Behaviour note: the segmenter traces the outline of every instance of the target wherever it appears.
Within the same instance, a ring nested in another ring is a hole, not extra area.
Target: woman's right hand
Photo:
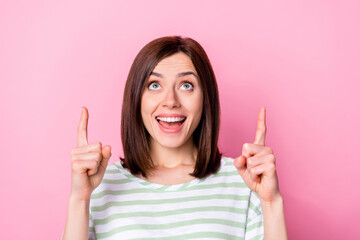
[[[111,156],[111,146],[109,145],[102,147],[101,142],[96,142],[88,145],[87,131],[88,121],[88,111],[86,107],[83,107],[80,121],[78,126],[77,135],[77,146],[71,152],[71,196],[79,200],[89,200],[92,192],[100,183],[104,175],[109,159]]]

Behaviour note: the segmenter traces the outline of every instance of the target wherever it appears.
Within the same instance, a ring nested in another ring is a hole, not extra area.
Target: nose
[[[163,106],[166,107],[171,108],[180,107],[180,102],[178,101],[178,97],[175,90],[172,88],[170,89],[168,89],[164,94],[163,102]]]

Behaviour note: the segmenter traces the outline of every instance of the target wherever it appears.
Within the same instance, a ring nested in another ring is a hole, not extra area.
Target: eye
[[[149,82],[148,88],[151,90],[157,90],[161,88],[159,83],[157,82],[151,82],[150,84]]]
[[[192,84],[189,82],[184,82],[181,86],[182,89],[187,90],[192,90],[194,88]]]

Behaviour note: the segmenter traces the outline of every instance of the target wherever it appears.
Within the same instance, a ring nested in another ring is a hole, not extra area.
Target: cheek
[[[148,117],[150,107],[149,104],[149,100],[148,102],[146,96],[143,96],[141,102],[141,114],[144,124],[146,124]]]
[[[196,118],[198,123],[199,123],[202,116],[203,108],[203,95],[201,94],[198,98],[196,102],[194,102],[194,108],[195,108],[197,113]]]
[[[203,102],[201,101],[200,100],[196,107],[196,116],[197,122],[200,122],[200,120],[202,116],[203,106]]]
[[[151,112],[152,106],[153,105],[151,97],[147,96],[147,94],[144,94],[141,101],[141,110],[142,114],[145,114]]]
[[[183,101],[185,101],[186,109],[193,114],[194,118],[194,120],[200,118],[202,114],[203,104],[203,96],[200,94],[191,98],[187,98]]]
[[[156,109],[158,105],[158,101],[157,100],[154,96],[150,96],[146,94],[144,94],[141,101],[141,114],[144,124],[150,123],[152,118],[152,115]]]
[[[196,94],[196,98],[193,103],[194,110],[195,108],[200,115],[201,115],[203,107],[203,94],[201,91],[197,96]]]

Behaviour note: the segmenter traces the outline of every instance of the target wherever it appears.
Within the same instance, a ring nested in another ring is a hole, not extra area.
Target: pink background
[[[360,57],[360,3],[355,1],[233,1],[61,1],[34,0],[30,1],[0,1],[0,122],[1,159],[0,166],[1,198],[0,239],[59,239],[65,223],[70,184],[70,151],[76,144],[76,131],[82,105],[89,109],[89,142],[100,141],[113,147],[111,162],[117,161],[122,152],[120,138],[120,116],[124,84],[133,59],[144,45],[157,37],[176,34],[192,37],[203,45],[213,65],[219,85],[222,115],[220,140],[219,144],[224,155],[234,157],[241,155],[242,143],[254,141],[258,111],[262,105],[267,106],[267,145],[273,149],[276,157],[281,190],[285,200],[286,218],[290,239],[360,239],[359,220],[359,170],[360,74],[359,69]]]

